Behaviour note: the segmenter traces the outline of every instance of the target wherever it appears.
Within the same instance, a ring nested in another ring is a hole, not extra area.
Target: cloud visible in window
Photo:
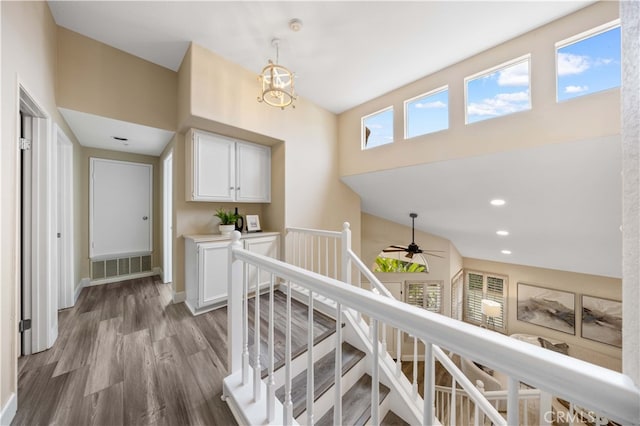
[[[527,61],[514,65],[499,71],[498,82],[498,86],[528,86],[529,82],[529,63],[530,62]]]
[[[570,85],[565,87],[564,92],[572,94],[585,92],[589,90],[588,86],[580,86]]]
[[[528,91],[520,91],[522,92],[508,93],[500,93],[491,98],[487,98],[478,103],[472,103],[468,105],[468,115],[487,116],[499,116],[529,109],[529,96]]]
[[[580,74],[587,70],[591,67],[591,62],[589,56],[585,55],[577,55],[569,53],[558,53],[558,68],[557,72],[559,76],[573,75]]]
[[[432,101],[434,102],[430,102],[416,103],[415,106],[416,108],[423,109],[430,109],[434,108],[439,109],[448,107],[447,106],[447,104],[441,101]]]

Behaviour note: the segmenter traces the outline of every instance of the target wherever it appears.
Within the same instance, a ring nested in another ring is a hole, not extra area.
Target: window
[[[467,322],[479,324],[483,324],[483,317],[481,309],[481,299],[488,299],[497,302],[501,305],[502,317],[492,318],[489,324],[491,328],[504,331],[506,328],[506,311],[507,289],[507,278],[496,274],[475,272],[467,272],[465,286],[465,295],[464,318]]]
[[[528,54],[527,56],[482,72],[473,76],[465,78],[466,106],[466,123],[468,124],[513,113],[531,109],[530,92],[530,58]]]
[[[393,142],[393,107],[389,107],[369,115],[362,118],[361,133],[361,145],[362,149],[368,149],[387,144]]]
[[[425,265],[417,262],[410,261],[402,255],[402,259],[407,259],[402,261],[400,257],[397,258],[393,256],[398,254],[396,253],[386,253],[382,252],[375,258],[375,264],[373,268],[374,272],[410,273],[427,272]],[[414,256],[415,261],[419,256]],[[389,247],[390,249],[394,249],[394,247]]]
[[[562,101],[613,88],[620,87],[621,81],[621,39],[619,22],[615,21],[558,43],[556,45],[557,100]]]
[[[444,87],[408,100],[404,102],[405,116],[405,139],[407,139],[443,130],[448,129],[449,125],[448,102],[448,87]]]
[[[407,281],[405,285],[406,290],[405,303],[423,308],[436,313],[441,313],[442,287],[442,281],[431,281],[421,282]]]
[[[463,295],[464,275],[462,269],[452,278],[451,291],[451,318],[453,318],[462,321],[463,319]]]

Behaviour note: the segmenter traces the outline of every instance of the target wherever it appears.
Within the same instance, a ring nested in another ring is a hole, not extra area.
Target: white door
[[[91,259],[100,258],[112,258],[131,255],[152,253],[152,165],[147,164],[91,158],[90,163],[91,182],[90,197],[90,255]]]
[[[56,139],[58,166],[58,222],[57,226],[58,254],[58,273],[59,277],[58,298],[58,309],[64,309],[73,306],[75,302],[74,297],[75,280],[74,265],[73,193],[73,149],[72,144],[68,138],[58,126],[54,125],[54,135]]]
[[[235,142],[230,139],[208,133],[194,132],[193,141],[194,193],[192,199],[198,201],[234,201],[236,192],[235,171]]]
[[[172,282],[172,261],[173,239],[172,213],[173,213],[172,203],[173,199],[173,152],[169,152],[163,163],[163,282],[166,283]]]
[[[202,243],[198,245],[198,257],[199,271],[198,275],[199,287],[199,307],[225,300],[227,295],[229,259],[229,242],[218,242],[216,243]]]
[[[260,145],[238,142],[236,146],[237,168],[237,201],[248,202],[270,202],[270,189],[271,185],[270,181],[271,173],[270,169],[271,159],[271,152],[270,147]]]

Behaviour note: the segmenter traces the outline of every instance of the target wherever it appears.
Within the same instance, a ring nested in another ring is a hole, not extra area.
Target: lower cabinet
[[[231,241],[227,239],[220,241],[206,241],[206,237],[198,236],[191,237],[187,236],[185,240],[185,279],[186,301],[187,306],[194,315],[199,314],[226,305],[229,277],[229,246]],[[245,249],[268,257],[279,258],[279,234],[263,236],[243,236],[242,240]],[[257,271],[253,268],[249,268],[249,282],[250,288],[255,286]],[[269,274],[262,272],[260,278],[260,286],[268,285],[270,280]],[[218,235],[213,238],[220,238]]]

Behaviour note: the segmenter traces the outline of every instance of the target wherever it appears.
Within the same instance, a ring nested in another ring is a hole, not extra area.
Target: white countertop
[[[187,239],[192,240],[196,243],[206,242],[223,241],[231,241],[231,235],[211,234],[201,234],[199,235],[183,235],[183,238]],[[279,232],[255,232],[249,233],[243,232],[241,238],[242,239],[254,238],[272,236],[276,236],[280,234]]]

